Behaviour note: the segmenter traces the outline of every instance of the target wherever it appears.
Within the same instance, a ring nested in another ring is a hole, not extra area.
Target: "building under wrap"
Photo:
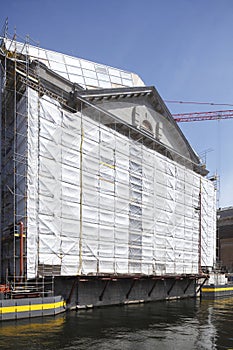
[[[216,221],[215,190],[213,184],[205,177],[207,172],[177,125],[155,88],[145,86],[140,78],[135,74],[21,43],[3,38],[1,46],[1,250],[1,279],[23,277],[26,281],[53,276],[55,280],[55,289],[75,305],[99,305],[141,300],[148,300],[195,295],[195,281],[215,265]]]

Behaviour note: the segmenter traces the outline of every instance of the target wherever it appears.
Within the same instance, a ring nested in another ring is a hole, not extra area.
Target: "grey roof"
[[[6,49],[11,52],[16,52],[23,55],[27,55],[32,60],[37,60],[46,65],[47,67],[73,83],[76,83],[80,85],[84,88],[111,88],[127,86],[129,87],[138,86],[144,86],[144,83],[138,75],[132,72],[102,64],[90,61],[85,59],[72,56],[28,44],[19,42],[13,39],[4,38],[3,40],[5,44]]]
[[[51,51],[37,48],[12,41],[7,40],[5,43],[8,50],[17,51],[22,60],[25,55],[30,58],[31,73],[40,78],[40,92],[45,93],[48,91],[53,94],[61,97],[61,100],[72,108],[81,101],[88,103],[91,107],[98,106],[100,101],[124,101],[137,98],[143,98],[147,100],[156,112],[158,112],[162,117],[167,119],[172,126],[176,131],[179,138],[182,139],[188,152],[188,161],[193,163],[192,168],[199,173],[205,176],[208,172],[202,167],[199,159],[175,121],[155,87],[151,86],[137,86],[128,86],[88,89],[84,89],[84,86],[75,82],[71,82],[61,71],[57,70],[50,63],[50,69],[47,64],[51,60],[46,60],[41,56],[52,57]],[[159,141],[147,134],[142,129],[140,131],[144,138],[151,139],[152,142],[157,143],[158,149],[162,150],[166,149],[174,153],[174,149],[168,149],[166,145],[159,143]],[[62,67],[67,69],[66,56],[53,51],[54,59],[63,60]],[[104,109],[101,111],[107,114],[113,118],[117,118],[117,116]],[[187,155],[187,151],[185,154],[176,154],[176,158],[182,156],[184,160]],[[82,67],[86,65],[77,59]],[[69,58],[75,61],[76,63],[76,58]],[[36,88],[34,82],[32,87]],[[130,125],[131,129],[135,126]],[[36,56],[36,48],[38,53]],[[92,63],[94,68],[95,63]],[[30,77],[27,83],[29,83]]]

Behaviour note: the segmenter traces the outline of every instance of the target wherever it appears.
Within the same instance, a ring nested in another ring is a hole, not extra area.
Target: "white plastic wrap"
[[[27,270],[30,277],[37,274],[37,265],[59,266],[61,275],[92,274],[104,273],[135,274],[193,274],[199,271],[200,241],[202,266],[212,266],[215,258],[215,196],[213,184],[194,172],[137,142],[130,139],[80,113],[73,114],[62,110],[60,106],[48,98],[40,98],[39,107],[37,94],[30,91],[28,143],[29,147],[28,160],[28,185]]]
[[[39,234],[38,221],[39,208],[38,207],[38,197],[39,185],[38,176],[39,178],[38,169],[38,164],[39,158],[38,151],[39,147],[38,140],[38,124],[39,120],[38,111],[38,94],[34,91],[28,88],[28,102],[29,100],[28,109],[28,157],[27,190],[27,258],[27,277],[32,278],[37,275],[39,254],[38,247],[39,242],[38,239]]]
[[[214,231],[216,231],[216,209],[215,211],[216,195],[213,189],[213,185],[206,179],[201,179],[201,219],[202,217],[201,224],[201,266],[212,267],[215,261],[216,241],[216,237],[211,234]]]

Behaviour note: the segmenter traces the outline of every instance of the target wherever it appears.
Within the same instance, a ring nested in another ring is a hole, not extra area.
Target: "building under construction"
[[[1,61],[0,77],[1,81],[1,204],[1,271],[2,281],[30,280],[35,281],[53,276],[55,294],[62,294],[72,306],[112,304],[190,296],[194,295],[197,280],[214,266],[216,246],[216,221],[215,190],[213,184],[206,178],[207,172],[174,120],[155,87],[146,86],[137,74],[40,48],[32,45],[28,41],[23,43],[4,37],[1,41],[0,55]]]

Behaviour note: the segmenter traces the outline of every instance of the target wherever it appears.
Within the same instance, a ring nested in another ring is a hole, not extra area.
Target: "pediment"
[[[147,134],[168,149],[172,149],[177,154],[190,160],[200,166],[200,161],[198,157],[187,140],[166,106],[156,89],[153,87],[140,87],[138,88],[106,89],[87,91],[88,90],[79,93],[82,97],[114,116],[137,129],[142,132]]]

